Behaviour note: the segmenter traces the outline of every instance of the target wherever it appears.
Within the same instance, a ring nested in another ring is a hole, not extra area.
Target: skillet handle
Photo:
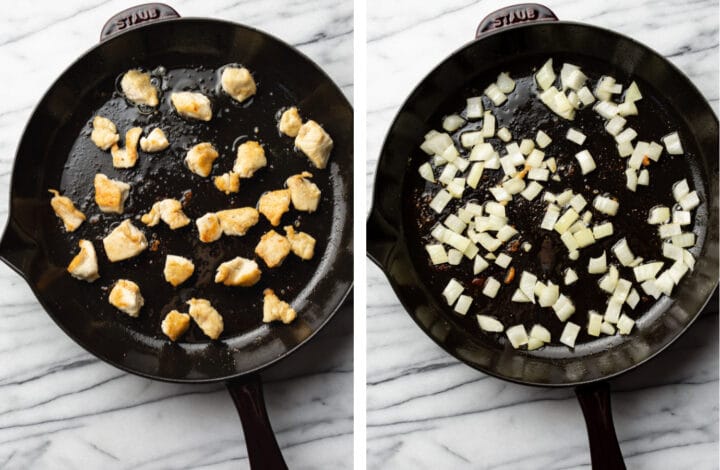
[[[101,31],[100,43],[116,35],[137,27],[145,23],[167,19],[180,17],[177,11],[168,5],[161,3],[148,3],[128,8],[116,14],[106,22]]]
[[[287,466],[284,460],[270,423],[264,400],[261,378],[255,373],[246,378],[231,380],[225,384],[232,398],[241,419],[251,470],[287,470]]]
[[[575,392],[582,409],[585,420],[589,438],[592,466],[593,470],[625,470],[626,468],[614,427],[610,399],[610,385],[606,382],[600,382],[576,387]]]
[[[391,252],[397,238],[394,231],[380,214],[373,207],[367,220],[366,233],[367,255],[378,267],[384,270],[387,267]]]
[[[514,26],[519,24],[531,22],[554,21],[558,21],[557,16],[547,7],[543,5],[534,3],[527,3],[513,5],[496,10],[485,17],[480,23],[476,31],[475,37],[478,38],[485,34],[495,30]]]

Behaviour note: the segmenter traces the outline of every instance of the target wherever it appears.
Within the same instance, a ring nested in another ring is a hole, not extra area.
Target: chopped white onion
[[[520,152],[524,155],[529,155],[530,153],[534,148],[535,144],[533,140],[531,139],[522,139],[520,144],[519,147]]]
[[[655,285],[660,292],[668,296],[671,295],[673,287],[674,287],[675,283],[673,279],[668,270],[665,270],[655,281]]]
[[[573,121],[575,110],[567,98],[565,94],[561,92],[553,86],[540,93],[540,99],[549,109],[562,118]]]
[[[460,138],[461,144],[464,148],[471,148],[480,143],[483,143],[483,138],[482,133],[479,129],[475,131],[465,132],[461,134]]]
[[[510,264],[512,261],[512,257],[511,257],[505,253],[500,253],[502,254],[498,255],[494,263],[503,268],[507,268]]]
[[[576,272],[571,268],[569,268],[565,271],[564,280],[564,284],[566,285],[570,285],[577,281],[578,280],[578,276]]]
[[[631,264],[635,258],[625,238],[621,238],[612,248],[614,254],[618,260],[622,265],[627,266]]]
[[[545,230],[553,230],[554,227],[557,221],[560,216],[560,209],[556,206],[554,204],[550,204],[545,212],[544,217],[541,223],[541,228]]]
[[[683,210],[688,211],[692,210],[699,206],[700,202],[699,196],[698,196],[697,192],[693,190],[685,195],[680,199],[679,203]]]
[[[522,346],[527,344],[529,339],[526,331],[524,326],[521,324],[510,327],[506,330],[506,334],[512,346],[516,349]]]
[[[580,326],[572,322],[567,322],[561,334],[560,342],[572,348],[574,348],[577,337],[580,330]]]
[[[606,131],[610,134],[614,136],[618,136],[618,135],[622,130],[626,123],[626,119],[620,116],[615,116],[605,123],[605,127]]]
[[[584,228],[572,234],[579,248],[583,248],[595,243],[595,240],[591,229],[587,228]]]
[[[586,135],[579,131],[573,128],[569,128],[566,135],[566,139],[571,141],[579,145],[582,145],[586,139]]]
[[[587,203],[585,199],[580,193],[573,195],[574,196],[570,199],[569,204],[573,209],[579,213],[581,211],[586,207]]]
[[[464,290],[464,287],[456,279],[452,278],[448,283],[442,293],[446,300],[448,305],[453,305],[457,300]]]
[[[656,284],[656,280],[652,279],[653,280],[648,280],[642,283],[641,287],[646,294],[651,296],[656,299],[658,299],[662,293]]]
[[[593,226],[593,235],[595,239],[599,239],[613,235],[613,226],[611,222],[606,222],[601,224]]]
[[[455,266],[459,265],[461,262],[463,257],[463,253],[455,249],[450,249],[447,254],[448,258],[448,264]]]
[[[680,225],[687,225],[691,224],[692,220],[691,216],[691,212],[682,210],[673,211],[672,218],[673,223],[676,223]]]
[[[579,218],[579,214],[572,208],[568,208],[565,212],[558,220],[554,226],[555,231],[561,234],[565,233],[572,224]]]
[[[634,102],[642,99],[642,96],[636,82],[633,81],[627,89],[625,94],[624,101],[629,101]]]
[[[448,254],[442,244],[430,244],[425,246],[426,249],[430,257],[431,262],[435,265],[442,264],[448,262]]]
[[[663,243],[663,257],[676,261],[683,261],[684,253],[683,248],[674,244],[670,243]]]
[[[618,144],[629,143],[637,137],[637,132],[632,128],[628,128],[623,130],[618,134],[616,135],[615,139]],[[616,117],[611,120],[611,122],[617,119],[625,119],[621,117]]]
[[[498,130],[496,134],[498,138],[499,138],[504,142],[508,142],[512,139],[512,135],[508,128],[504,127],[503,127]]]
[[[619,207],[619,203],[615,200],[605,196],[597,195],[593,202],[593,207],[600,212],[611,216],[615,216]]]
[[[453,163],[448,163],[443,169],[439,177],[438,176],[438,181],[446,185],[450,184],[456,176],[458,169]]]
[[[481,329],[488,332],[503,332],[504,328],[503,324],[499,321],[496,318],[484,315],[477,315],[478,324]]]
[[[656,206],[651,208],[649,214],[647,222],[652,225],[657,225],[662,224],[670,220],[670,209],[664,206]]]
[[[558,286],[550,282],[543,288],[541,293],[538,296],[538,302],[541,307],[550,307],[554,305],[557,301],[560,295]]]
[[[587,150],[582,150],[581,152],[576,153],[575,157],[578,161],[583,175],[585,175],[591,172],[596,169],[596,165],[589,151]]]
[[[479,248],[474,244],[470,244],[467,249],[463,252],[463,255],[469,259],[473,259],[479,252]]]
[[[627,168],[625,172],[626,180],[626,188],[634,192],[636,191],[638,182],[638,178],[637,174],[635,170],[631,168]]]
[[[502,93],[508,94],[512,92],[515,87],[515,83],[513,79],[509,75],[507,72],[503,72],[498,75],[496,82],[496,84]]]
[[[564,90],[568,88],[576,91],[581,89],[584,85],[588,77],[581,71],[579,67],[572,64],[564,63],[561,69],[561,83]]]
[[[457,167],[460,172],[463,172],[469,167],[470,163],[468,160],[462,158],[458,158],[453,161],[453,164]]]
[[[606,335],[614,335],[616,331],[615,327],[610,323],[609,323],[605,321],[604,320],[601,326],[601,332]]]
[[[473,301],[472,297],[465,295],[461,295],[457,301],[454,309],[458,314],[462,315],[466,315]]]
[[[635,323],[630,317],[623,313],[620,317],[617,323],[617,327],[618,333],[622,335],[626,335],[630,333]]]
[[[454,214],[449,214],[444,222],[444,225],[454,232],[460,234],[464,232],[468,225],[459,218],[459,217]]]
[[[482,99],[480,96],[468,98],[466,102],[466,107],[465,114],[468,119],[477,119],[483,117],[483,110]]]
[[[486,296],[491,298],[495,298],[501,286],[500,282],[492,277],[488,277],[485,283],[482,293]]]
[[[611,265],[607,274],[602,277],[601,278],[598,283],[600,288],[604,291],[608,293],[613,293],[616,287],[619,280],[619,273],[616,267]]]
[[[678,181],[673,184],[672,191],[674,199],[678,202],[690,192],[689,186],[687,180],[683,178],[683,180]]]
[[[624,302],[619,302],[615,297],[611,297],[608,302],[606,310],[604,314],[604,321],[614,324],[618,322]]]
[[[594,111],[605,119],[610,119],[618,114],[618,106],[612,102],[606,101],[598,101],[593,107]]]
[[[642,169],[639,174],[637,184],[639,185],[648,186],[650,181],[649,176],[649,171],[646,169]]]
[[[607,252],[603,251],[602,256],[595,258],[590,258],[588,265],[588,274],[601,274],[607,272],[607,264],[606,253]]]
[[[568,205],[571,200],[573,196],[573,191],[569,189],[567,189],[557,196],[556,199],[557,204],[564,207]]]
[[[433,170],[430,164],[426,162],[420,166],[418,170],[421,177],[426,180],[430,182],[435,183],[436,181],[434,175]]]
[[[488,267],[489,267],[489,263],[481,256],[477,255],[474,260],[473,271],[474,274],[477,275]]]
[[[552,59],[549,59],[538,71],[535,75],[536,80],[538,84],[542,90],[547,90],[554,82],[556,78],[556,75],[553,69]]]
[[[552,141],[552,140],[546,133],[541,130],[538,130],[538,131],[535,138],[535,142],[537,143],[538,147],[542,149],[548,146]]]
[[[594,311],[590,310],[588,316],[588,322],[587,331],[589,335],[597,337],[601,334],[601,327],[603,320],[603,316]]]
[[[529,335],[530,339],[534,339],[540,341],[544,343],[549,343],[551,340],[551,336],[550,331],[546,328],[539,324],[535,324],[531,329]]]
[[[683,148],[679,136],[678,132],[674,132],[667,135],[661,139],[664,144],[666,149],[669,154],[674,155],[683,154]]]
[[[502,184],[502,186],[508,194],[512,195],[520,193],[525,189],[526,185],[525,181],[522,179],[516,178],[512,178]]]
[[[470,239],[465,237],[461,235],[448,230],[445,233],[445,243],[449,245],[459,251],[464,252],[472,242]]]
[[[682,277],[684,277],[689,270],[688,266],[681,261],[676,261],[667,271],[669,275],[673,280],[676,285],[681,281]]]
[[[495,83],[491,83],[484,91],[484,94],[489,97],[495,106],[499,106],[500,105],[507,100],[507,96],[505,95]]]
[[[593,214],[588,210],[584,212],[582,216],[582,221],[585,225],[589,225],[589,224],[592,220]],[[593,230],[593,235],[596,239],[594,232]]]
[[[630,142],[624,142],[622,143],[617,145],[617,147],[618,155],[623,158],[627,157],[631,155],[634,149],[632,143]]]
[[[532,168],[540,168],[543,162],[545,155],[543,151],[537,149],[533,149],[529,154],[526,159],[525,164]]]
[[[649,149],[649,143],[642,141],[638,141],[635,146],[628,162],[628,166],[634,169],[639,170],[641,167]]]
[[[527,178],[530,180],[544,181],[548,181],[549,175],[549,170],[545,169],[536,168],[532,168],[527,174]]]
[[[695,234],[691,232],[685,232],[680,234],[672,236],[671,239],[671,243],[675,246],[682,248],[686,248],[691,247],[695,245]]]
[[[590,90],[585,86],[577,91],[578,98],[579,98],[583,105],[588,106],[595,102],[595,98]]]
[[[445,189],[441,189],[434,197],[428,206],[432,209],[437,213],[441,213],[449,202],[451,201],[452,197]]]
[[[454,114],[448,116],[444,118],[442,125],[443,129],[449,132],[454,132],[465,124],[465,120],[458,115]]]
[[[488,169],[493,169],[495,170],[500,168],[500,160],[497,154],[494,154],[490,159],[485,162],[485,168]]]
[[[621,103],[617,108],[619,115],[624,116],[638,115],[638,110],[634,102],[626,102]]]
[[[657,143],[653,141],[651,141],[648,148],[647,153],[648,158],[652,160],[657,162],[659,159],[662,153],[663,147]]]
[[[479,182],[482,176],[484,170],[485,164],[482,162],[478,162],[473,164],[467,178],[467,185],[474,189],[476,189]]]
[[[664,263],[660,261],[658,262],[652,262],[643,264],[633,268],[633,271],[637,282],[640,283],[650,279],[654,279],[664,264]]]
[[[682,229],[680,225],[671,223],[667,223],[659,226],[659,230],[658,230],[660,238],[664,239],[681,234],[682,233]]]
[[[553,309],[560,321],[565,321],[575,312],[575,308],[572,302],[569,298],[564,295],[560,295],[557,300],[552,306]]]
[[[450,146],[454,145],[452,139],[448,133],[440,133],[436,131],[432,131],[425,135],[425,140],[420,148],[429,155],[442,155],[445,150]]]
[[[517,235],[518,231],[513,227],[509,225],[504,225],[496,234],[496,238],[502,242],[506,242],[516,235]]]
[[[528,299],[533,303],[535,303],[534,289],[537,282],[537,277],[533,274],[527,271],[523,271],[520,278],[519,288]]]
[[[448,184],[446,188],[449,194],[453,197],[458,199],[461,198],[463,193],[465,189],[465,185],[466,181],[465,178],[454,178],[452,182]]]
[[[483,121],[483,126],[481,130],[482,136],[485,138],[489,138],[495,136],[496,119],[490,110],[485,111]]]
[[[516,289],[511,298],[512,303],[513,302],[522,303],[529,303],[530,301],[526,295],[521,291],[518,289]]]
[[[636,289],[632,288],[626,299],[626,303],[631,309],[635,309],[640,300],[640,297]]]
[[[544,346],[546,344],[545,343],[537,339],[530,337],[527,344],[527,349],[528,351],[532,351],[540,348]]]

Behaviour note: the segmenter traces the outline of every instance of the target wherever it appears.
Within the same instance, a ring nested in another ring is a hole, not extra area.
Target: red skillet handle
[[[514,5],[499,9],[486,16],[480,23],[476,31],[476,38],[480,38],[484,34],[499,29],[514,26],[518,24],[529,22],[548,21],[558,21],[557,16],[547,7],[543,5],[534,3],[528,3]]]
[[[109,19],[105,24],[102,29],[100,37],[100,43],[118,34],[137,27],[145,23],[172,18],[178,18],[181,16],[171,7],[162,3],[148,3],[129,8],[118,13]]]
[[[259,375],[254,374],[246,378],[233,380],[226,382],[226,386],[234,402],[242,423],[251,469],[256,470],[287,470],[287,466],[284,460],[272,429],[265,405],[262,388],[262,383]]]
[[[610,399],[610,385],[606,382],[597,383],[580,386],[575,389],[576,395],[580,403],[586,423],[589,438],[592,466],[593,470],[627,470],[625,465],[614,427]]]

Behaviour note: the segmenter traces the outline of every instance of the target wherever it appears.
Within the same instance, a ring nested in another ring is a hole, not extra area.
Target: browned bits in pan
[[[511,266],[508,270],[504,280],[504,284],[509,284],[514,280],[515,276],[515,268]]]

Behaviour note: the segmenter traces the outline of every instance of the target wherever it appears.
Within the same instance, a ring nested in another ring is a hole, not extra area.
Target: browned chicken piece
[[[218,216],[214,213],[208,213],[197,219],[196,222],[199,234],[199,238],[202,242],[207,243],[213,242],[219,239],[223,233]]]
[[[278,128],[284,134],[290,137],[296,137],[302,125],[302,120],[296,107],[291,107],[283,112],[279,121]]]
[[[64,227],[67,232],[74,232],[86,219],[86,217],[80,210],[76,209],[73,203],[68,197],[60,196],[58,191],[53,189],[48,190],[53,196],[50,202],[55,213],[63,222]]]
[[[263,214],[273,226],[278,226],[284,213],[288,212],[291,200],[290,191],[285,189],[286,190],[277,190],[264,193],[260,198],[258,204],[258,211]]]
[[[223,90],[235,100],[239,102],[243,101],[256,94],[256,84],[249,70],[244,67],[226,67],[221,76],[221,83]]]
[[[154,128],[148,135],[147,137],[142,137],[140,140],[140,146],[143,151],[148,153],[152,153],[161,151],[167,148],[170,144],[164,132],[159,128]]]
[[[174,342],[188,330],[190,323],[190,317],[187,313],[182,313],[176,310],[171,310],[165,317],[161,324],[162,332]]]
[[[188,225],[191,221],[183,212],[181,202],[175,199],[164,199],[164,200],[154,203],[150,212],[145,214],[141,217],[141,221],[148,226],[154,226],[158,224],[160,220],[166,223],[170,229],[174,230]]]
[[[189,169],[196,174],[203,177],[208,177],[212,170],[213,162],[218,158],[219,154],[210,142],[203,142],[192,147],[187,153],[185,161]]]
[[[126,72],[121,80],[121,88],[127,99],[137,104],[155,107],[159,104],[157,90],[152,84],[149,73],[145,73],[138,70],[130,70]]]
[[[101,116],[95,116],[93,120],[93,130],[91,134],[91,139],[97,147],[105,151],[115,144],[119,141],[119,135],[115,124],[110,120]]]
[[[214,178],[214,184],[217,189],[226,194],[235,193],[239,192],[239,177],[236,173],[232,172],[228,172]]]
[[[319,188],[312,182],[308,178],[312,177],[312,173],[304,172],[290,177],[285,181],[291,193],[292,204],[295,209],[301,211],[314,212],[317,208],[320,200],[321,192]]]
[[[142,128],[138,127],[134,127],[127,131],[125,137],[125,148],[120,148],[117,144],[113,144],[111,151],[113,162],[113,166],[116,168],[130,168],[135,166],[138,156],[137,148],[138,142],[142,134]]]
[[[216,213],[223,233],[229,236],[244,236],[250,228],[258,223],[259,219],[259,213],[255,208],[249,207],[238,208],[225,210]]]
[[[144,304],[144,299],[141,294],[139,286],[134,282],[129,280],[121,279],[116,282],[109,295],[109,303],[123,312],[132,317],[138,317],[140,310]]]
[[[79,243],[80,251],[72,260],[66,269],[74,278],[87,281],[88,282],[93,282],[99,278],[97,256],[93,244],[87,240],[80,240]]]
[[[290,243],[287,238],[279,234],[272,229],[261,237],[260,241],[256,247],[255,252],[266,264],[269,268],[273,268],[279,266],[289,254],[291,247]]]
[[[267,165],[267,161],[263,147],[257,141],[248,141],[238,146],[236,160],[232,171],[237,174],[242,178],[251,178],[257,170],[261,169]]]
[[[284,229],[286,233],[286,237],[290,243],[292,252],[297,256],[304,260],[310,260],[314,255],[314,251],[316,240],[308,234],[304,232],[295,232],[294,227],[292,226],[286,226]]]
[[[263,293],[264,294],[263,313],[263,323],[269,323],[273,321],[281,321],[285,324],[289,324],[296,319],[297,315],[296,311],[286,302],[283,301],[278,298],[272,289],[265,289]]]
[[[175,287],[181,284],[191,277],[194,272],[195,267],[193,262],[189,259],[175,255],[167,255],[163,273],[166,281]]]
[[[218,338],[224,329],[224,324],[222,316],[219,313],[211,304],[208,300],[192,298],[187,303],[190,307],[188,313],[198,325],[205,335],[214,340]]]
[[[221,283],[227,286],[237,286],[248,287],[254,285],[260,280],[261,272],[258,265],[255,261],[241,257],[237,257],[229,261],[222,263],[217,269],[215,280],[216,283]]]
[[[146,238],[143,232],[136,228],[129,220],[125,220],[103,239],[103,243],[106,254],[109,260],[113,262],[124,260],[136,256],[146,249],[148,245]]]
[[[333,141],[327,132],[315,121],[309,120],[302,125],[299,130],[295,139],[295,146],[303,152],[318,169],[325,169],[333,147]]]
[[[111,179],[101,173],[97,173],[94,178],[95,200],[98,206],[102,212],[122,214],[124,211],[124,204],[129,194],[130,185],[121,181]]]
[[[179,114],[184,117],[204,121],[210,121],[212,118],[212,110],[211,103],[208,97],[198,92],[175,92],[171,94],[171,100],[172,104]]]

